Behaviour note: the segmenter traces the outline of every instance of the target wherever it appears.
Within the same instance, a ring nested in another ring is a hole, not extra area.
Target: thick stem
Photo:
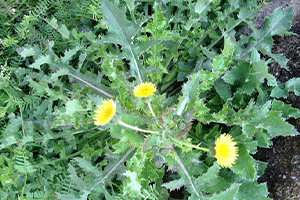
[[[151,131],[138,128],[139,127],[129,125],[121,121],[120,120],[119,124],[126,127],[131,129],[137,131],[148,133],[159,133],[156,131]]]
[[[209,152],[209,149],[201,147],[200,147],[190,144],[177,140],[171,137],[170,138],[171,140],[175,142],[179,145],[182,144],[186,146],[198,149],[204,151]]]

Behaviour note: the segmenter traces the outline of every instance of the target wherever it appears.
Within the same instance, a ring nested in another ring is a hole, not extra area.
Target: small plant
[[[265,20],[263,28],[257,31],[250,20],[257,10],[257,1],[230,0],[168,1],[137,0],[133,1],[102,0],[82,1],[54,1],[40,1],[40,6],[34,7],[29,3],[25,6],[36,10],[30,13],[16,10],[20,24],[16,26],[17,37],[8,28],[1,51],[1,64],[7,71],[1,74],[0,93],[1,134],[0,147],[1,185],[0,196],[6,199],[167,199],[173,190],[183,189],[184,199],[267,199],[268,191],[265,183],[257,185],[257,179],[262,175],[267,164],[253,159],[251,155],[257,153],[257,147],[270,147],[272,137],[283,135],[297,135],[297,131],[285,120],[291,117],[300,118],[300,111],[276,99],[281,97],[286,98],[289,92],[299,95],[297,87],[300,83],[298,78],[292,79],[282,86],[268,71],[268,63],[261,54],[267,55],[286,68],[287,59],[271,52],[273,35],[288,35],[293,14],[292,9],[278,9]],[[252,28],[253,33],[247,36],[239,34],[242,27],[247,24]],[[11,6],[15,7],[17,3],[11,2]]]

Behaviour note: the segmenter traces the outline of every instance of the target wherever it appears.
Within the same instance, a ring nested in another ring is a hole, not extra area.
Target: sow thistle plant
[[[276,99],[285,98],[290,91],[298,94],[296,85],[300,85],[300,79],[293,79],[282,85],[268,72],[268,62],[260,54],[268,55],[286,69],[287,60],[283,57],[272,53],[272,36],[289,34],[293,14],[292,9],[278,9],[265,20],[263,28],[257,31],[250,20],[257,10],[256,1],[233,0],[165,1],[89,1],[70,2],[70,12],[52,11],[61,8],[62,3],[45,10],[49,3],[45,2],[30,19],[24,18],[19,31],[30,29],[35,33],[43,29],[53,34],[52,39],[41,40],[34,44],[31,33],[23,34],[25,45],[17,49],[20,70],[14,76],[14,81],[5,80],[0,85],[2,115],[7,125],[1,131],[0,153],[1,167],[1,185],[0,196],[16,198],[73,199],[172,199],[174,190],[179,190],[185,199],[268,199],[266,183],[256,183],[268,164],[252,159],[258,147],[270,147],[272,138],[281,135],[297,135],[297,131],[285,120],[291,117],[300,118],[300,111]],[[239,35],[241,26],[249,25],[254,33],[247,35]],[[64,13],[71,13],[66,16],[59,16]],[[34,30],[38,26],[45,27]]]

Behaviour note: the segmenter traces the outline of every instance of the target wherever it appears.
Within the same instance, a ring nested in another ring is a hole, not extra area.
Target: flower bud
[[[159,148],[157,145],[152,146],[152,149],[151,149],[154,155],[158,152]]]
[[[174,115],[172,120],[175,122],[179,122],[181,119],[181,117],[180,116],[175,114],[176,115]]]
[[[163,166],[164,162],[164,160],[162,156],[158,155],[156,155],[153,160],[153,163],[156,168],[161,168]]]
[[[186,128],[186,124],[183,122],[179,122],[177,126],[179,129],[180,130],[184,130]]]
[[[168,153],[168,149],[166,148],[160,148],[159,152],[162,156],[166,156]]]
[[[191,121],[193,119],[193,115],[191,111],[188,111],[184,113],[183,116],[183,121],[187,123]]]

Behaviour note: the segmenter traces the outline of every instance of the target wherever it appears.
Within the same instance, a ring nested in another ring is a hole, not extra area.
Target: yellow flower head
[[[116,111],[116,106],[113,100],[103,100],[101,106],[97,106],[99,109],[95,111],[94,120],[95,118],[94,124],[98,126],[99,125],[104,125],[110,121],[114,116]]]
[[[235,162],[238,156],[238,147],[234,146],[236,145],[236,142],[233,141],[231,135],[222,134],[217,140],[216,139],[214,150],[215,148],[215,158],[216,158],[218,163],[221,167],[225,167],[227,168],[232,167],[232,166]]]
[[[152,95],[153,95],[153,94],[156,90],[156,88],[154,84],[150,82],[145,82],[140,84],[134,88],[134,95],[137,97],[148,97]]]

